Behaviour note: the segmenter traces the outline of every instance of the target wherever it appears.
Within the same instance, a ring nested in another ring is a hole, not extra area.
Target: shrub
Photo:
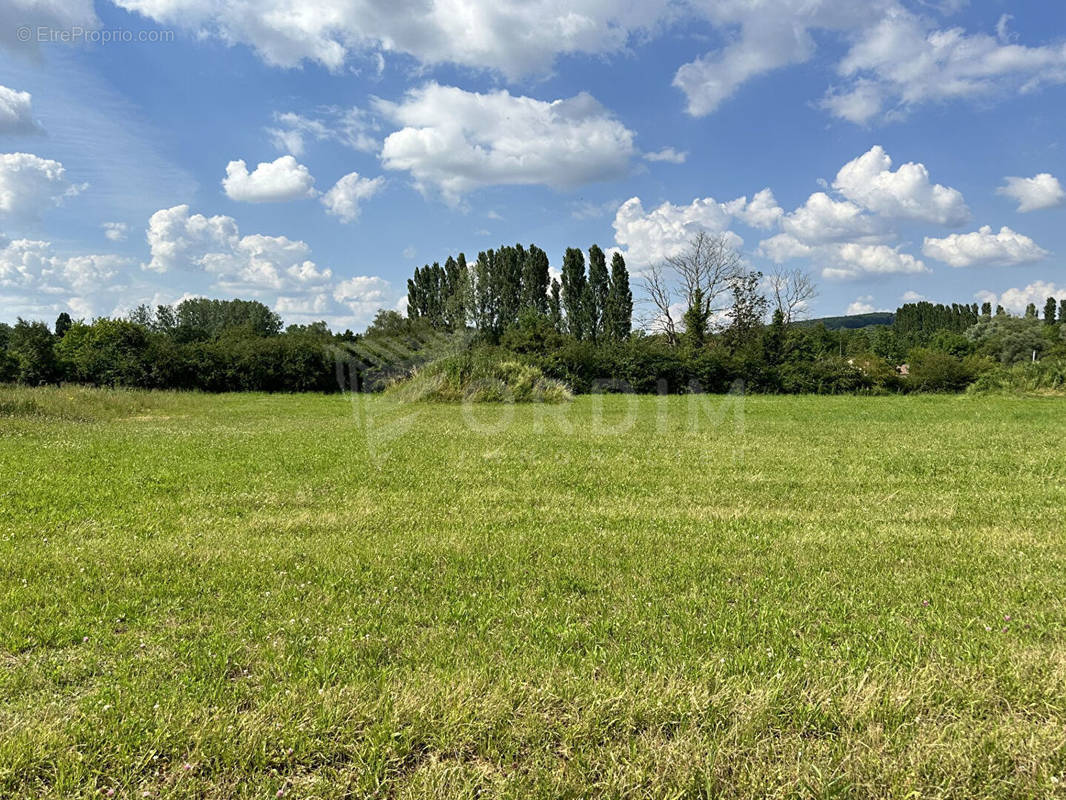
[[[425,401],[448,402],[535,402],[556,403],[568,401],[572,396],[566,385],[559,381],[545,377],[538,367],[510,357],[503,351],[492,348],[481,348],[444,357],[415,370],[406,378],[391,382],[386,389],[386,396],[409,402]]]

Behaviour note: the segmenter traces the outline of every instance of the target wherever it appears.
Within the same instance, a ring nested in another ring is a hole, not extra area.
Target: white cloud
[[[696,117],[712,113],[745,82],[779,68],[807,61],[815,53],[816,45],[811,33],[815,30],[846,31],[862,27],[894,4],[891,0],[869,0],[860,4],[850,0],[823,0],[813,3],[808,0],[776,0],[771,4],[749,0],[726,0],[696,6],[715,26],[729,32],[729,43],[721,50],[704,55],[678,69],[673,83],[686,94],[688,112]]]
[[[836,201],[821,191],[810,195],[805,204],[781,218],[781,226],[784,233],[807,245],[858,239],[870,239],[884,234],[884,226],[876,219],[864,213],[860,207],[848,201]]]
[[[403,249],[402,254],[403,258],[410,260],[415,258],[417,254],[417,249],[413,245],[409,245]]]
[[[40,133],[41,129],[32,117],[31,96],[29,92],[16,90],[0,85],[0,134],[31,134]]]
[[[844,165],[837,174],[833,187],[849,200],[885,217],[916,220],[952,226],[963,224],[969,219],[970,213],[960,192],[955,189],[931,183],[925,164],[910,162],[902,165],[895,171],[891,170],[892,160],[881,146],[877,145],[864,154]]]
[[[160,273],[178,269],[207,273],[213,280],[212,289],[227,294],[253,295],[271,304],[290,321],[305,322],[324,319],[336,326],[355,326],[366,323],[377,307],[391,305],[390,285],[381,278],[362,276],[338,281],[330,269],[319,267],[311,258],[311,249],[307,243],[285,237],[257,234],[241,235],[235,219],[221,215],[210,217],[191,213],[188,204],[157,211],[150,219],[147,235],[152,259],[143,268]]]
[[[101,226],[107,239],[114,241],[124,241],[128,235],[128,224],[124,222],[104,222]]]
[[[724,235],[734,247],[739,247],[744,241],[728,228],[733,216],[725,206],[711,198],[696,199],[686,207],[665,203],[647,213],[638,197],[632,197],[619,207],[614,220],[615,242],[625,249],[627,265],[637,270],[681,253],[699,231]]]
[[[65,198],[73,197],[86,188],[87,184],[74,185],[67,180],[65,168],[60,162],[25,153],[0,153],[0,214],[34,219],[38,217],[44,209],[61,204]]]
[[[267,63],[291,68],[306,58],[338,71],[353,54],[368,54],[380,70],[380,51],[408,53],[427,66],[446,63],[497,70],[510,77],[547,72],[558,54],[571,53],[609,54],[625,48],[631,34],[651,27],[668,8],[667,0],[647,0],[637,3],[603,0],[468,0],[460,4],[450,0],[424,0],[416,6],[373,0],[317,0],[312,7],[298,0],[175,0],[115,0],[119,6],[145,15],[161,23],[181,26],[196,33],[212,33],[227,42],[250,44]]]
[[[542,184],[562,189],[627,175],[634,152],[634,134],[585,92],[571,98],[547,102],[502,91],[481,94],[431,83],[409,91],[400,103],[376,100],[376,110],[403,128],[386,137],[381,155],[385,168],[411,172],[420,190],[439,189],[447,201],[455,204],[464,193],[481,186]]]
[[[872,313],[878,310],[873,303],[873,295],[865,295],[856,298],[856,300],[849,304],[845,312],[846,315],[859,315]]]
[[[978,231],[964,234],[953,234],[941,239],[925,237],[922,254],[944,262],[953,267],[993,264],[1004,265],[1015,265],[1039,261],[1049,254],[1028,237],[1003,226],[998,233],[993,233],[992,228],[986,225],[981,227]]]
[[[878,115],[887,104],[892,115],[904,114],[912,107],[925,103],[961,99],[1002,97],[1011,92],[1029,93],[1047,85],[1066,82],[1066,44],[1028,47],[1006,41],[1005,22],[998,26],[999,37],[983,34],[968,34],[960,28],[936,29],[925,19],[894,5],[886,14],[872,17],[876,21],[864,29],[838,67],[838,73],[849,83],[831,90],[823,104],[832,112],[849,121],[863,123]]]
[[[226,176],[221,183],[229,199],[241,202],[275,202],[292,200],[312,196],[314,180],[306,166],[300,164],[291,154],[279,158],[272,162],[261,162],[250,174],[243,160],[230,161],[226,168]]]
[[[658,151],[644,153],[642,157],[646,160],[652,162],[665,162],[675,164],[681,164],[685,162],[688,154],[684,151],[678,151],[672,147],[665,147]]]
[[[770,229],[780,222],[784,213],[782,208],[778,205],[773,193],[770,188],[765,188],[755,194],[750,201],[744,196],[725,204],[725,208],[732,214],[751,227],[766,229]]]
[[[1020,288],[1010,288],[999,294],[989,290],[983,290],[975,293],[975,298],[982,302],[988,302],[994,305],[1001,305],[1006,309],[1016,314],[1023,314],[1028,304],[1034,303],[1041,312],[1047,297],[1066,298],[1066,286],[1058,286],[1052,282],[1036,281]]]
[[[355,171],[340,178],[334,186],[321,197],[321,201],[329,214],[336,216],[343,222],[347,223],[358,219],[361,210],[360,203],[371,198],[385,186],[385,177],[378,177],[373,179],[363,178]]]
[[[917,274],[930,272],[929,268],[920,260],[895,248],[880,244],[871,245],[849,242],[841,244],[829,245],[820,249],[819,254],[830,263],[821,270],[823,278],[848,280],[863,277],[893,274]]]
[[[353,315],[361,319],[368,319],[379,309],[391,305],[390,297],[391,287],[387,281],[379,277],[373,276],[357,276],[342,281],[335,286],[332,295],[334,300],[350,309]]]
[[[807,257],[814,251],[813,247],[801,241],[791,234],[780,233],[761,241],[756,251],[758,255],[769,259],[779,264],[795,258]]]
[[[115,281],[125,275],[134,263],[131,259],[111,254],[98,254],[64,257],[55,253],[51,242],[36,240],[18,239],[11,241],[0,241],[0,289],[6,305],[37,314],[53,314],[62,311],[74,312],[76,316],[90,316],[93,311],[101,309],[121,286]]]
[[[379,126],[370,113],[362,109],[329,106],[318,110],[312,115],[301,115],[293,112],[275,113],[274,118],[276,127],[267,128],[267,132],[277,149],[298,157],[303,155],[307,138],[319,141],[333,141],[362,152],[376,153],[381,145],[373,134]]]
[[[913,290],[908,290],[901,296],[901,302],[906,303],[915,303],[927,300],[927,297]]]
[[[1012,198],[1018,202],[1017,212],[1024,213],[1054,207],[1066,203],[1066,193],[1057,178],[1049,173],[1040,173],[1031,178],[1015,177],[1006,177],[1004,186],[997,189],[997,193]]]

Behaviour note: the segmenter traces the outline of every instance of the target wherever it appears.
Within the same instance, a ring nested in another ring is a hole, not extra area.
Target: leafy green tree
[[[85,383],[113,386],[118,385],[142,387],[149,386],[150,365],[146,361],[148,346],[148,331],[144,326],[126,320],[101,318],[88,325],[81,323],[75,324],[55,346],[56,354],[70,379]]]
[[[784,309],[780,306],[773,311],[771,323],[766,330],[764,340],[764,352],[766,362],[771,366],[778,366],[784,359],[784,350],[787,331]]]
[[[282,324],[281,317],[260,301],[232,300],[215,300],[204,298],[191,298],[181,302],[176,309],[177,334],[185,341],[217,338],[230,328],[242,328],[255,336],[275,336],[281,332]]]
[[[62,339],[72,326],[73,322],[70,316],[67,312],[61,312],[57,318],[54,327],[54,332],[56,339]]]
[[[1045,304],[1043,318],[1046,325],[1054,325],[1056,321],[1057,300],[1053,297],[1048,297]]]
[[[588,291],[587,315],[589,327],[589,338],[594,341],[607,338],[606,323],[608,297],[610,285],[610,280],[604,252],[598,245],[593,244],[589,250]]]
[[[548,303],[549,307],[549,318],[557,331],[562,332],[564,325],[561,298],[561,287],[560,282],[556,279],[552,278]]]
[[[1066,324],[1066,298],[1059,301],[1058,319],[1061,324]]]
[[[549,303],[548,296],[550,283],[549,260],[545,251],[531,244],[526,254],[522,269],[522,308],[531,308],[543,315],[549,312]]]
[[[1035,303],[1030,303],[1026,306],[1025,313],[1025,318],[1036,319],[1037,317],[1037,311]]]
[[[729,320],[725,333],[726,344],[734,351],[744,348],[753,341],[754,336],[762,326],[769,304],[767,298],[758,290],[763,274],[756,272],[742,272],[731,279],[730,284],[732,296],[732,303],[726,314]]]
[[[681,344],[690,352],[696,352],[703,349],[706,343],[709,318],[709,312],[705,306],[702,289],[697,288],[693,290],[690,304],[683,316],[684,330],[681,335]]]
[[[577,248],[566,248],[561,274],[562,304],[565,315],[568,332],[578,340],[584,340],[589,334],[588,316],[586,306],[587,296],[587,284],[583,251]]]
[[[14,361],[14,377],[18,382],[30,385],[58,382],[61,377],[54,349],[54,337],[44,322],[30,322],[19,317],[9,336],[7,351]]]
[[[633,306],[633,297],[630,287],[628,271],[623,256],[617,250],[612,256],[610,282],[605,311],[605,327],[608,338],[618,341],[628,339],[631,331]]]
[[[984,317],[992,317],[992,304],[986,301],[982,304],[981,309],[981,315]]]

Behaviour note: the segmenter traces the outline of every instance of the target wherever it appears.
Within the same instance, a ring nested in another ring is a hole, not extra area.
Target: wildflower
[[[1011,615],[1007,614],[1008,615],[1004,615],[1004,620],[1009,622],[1011,619]]]
[[[928,607],[930,604],[928,600],[923,600],[922,602],[922,606],[924,607]]]

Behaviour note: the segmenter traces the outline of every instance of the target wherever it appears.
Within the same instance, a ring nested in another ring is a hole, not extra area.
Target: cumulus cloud
[[[389,306],[391,288],[389,283],[380,277],[372,276],[357,276],[339,282],[333,290],[332,296],[335,301],[344,305],[356,316],[362,318],[370,318],[378,309]]]
[[[859,315],[872,313],[878,310],[873,303],[873,295],[865,295],[859,297],[848,305],[845,314],[848,315]]]
[[[102,225],[106,238],[112,241],[124,241],[128,235],[128,224],[123,222],[105,222]]]
[[[642,157],[646,160],[652,162],[665,162],[675,164],[681,164],[685,162],[688,154],[684,151],[678,151],[672,147],[665,147],[658,151],[644,153]]]
[[[300,164],[292,155],[285,155],[272,162],[262,162],[250,173],[244,160],[230,161],[226,168],[226,177],[221,182],[226,194],[231,200],[254,203],[287,201],[312,196],[314,180],[306,166]]]
[[[1041,281],[1036,281],[1020,288],[1010,288],[997,295],[994,291],[984,290],[975,294],[976,298],[983,302],[1001,305],[1006,309],[1016,314],[1022,314],[1030,303],[1035,304],[1039,310],[1048,297],[1061,297],[1066,296],[1066,287],[1057,285],[1051,282]]]
[[[833,185],[843,196],[869,210],[886,217],[915,220],[951,226],[964,224],[971,216],[961,193],[955,189],[932,183],[924,164],[909,162],[892,171],[892,159],[878,144],[864,154],[844,165],[838,172]]]
[[[160,273],[180,269],[206,272],[213,275],[218,286],[229,289],[240,288],[278,291],[321,286],[331,278],[331,270],[318,268],[310,258],[310,248],[305,242],[284,237],[255,234],[242,236],[234,218],[222,215],[210,217],[191,213],[188,204],[156,211],[150,219],[147,234],[151,258],[144,268]]]
[[[191,213],[188,204],[157,211],[150,219],[147,234],[152,259],[142,266],[149,271],[164,272],[179,269],[205,273],[213,278],[213,288],[224,293],[250,295],[265,299],[289,320],[306,322],[324,318],[333,324],[351,326],[365,323],[377,308],[391,303],[389,284],[381,278],[366,276],[337,280],[330,269],[318,266],[311,258],[311,249],[307,243],[285,237],[256,234],[242,235],[235,219],[222,215],[209,217]]]
[[[226,41],[250,44],[267,63],[292,68],[307,58],[338,71],[354,52],[373,54],[378,65],[381,50],[408,53],[426,65],[447,63],[497,70],[512,77],[548,71],[557,55],[567,53],[608,54],[624,48],[632,33],[650,28],[669,8],[666,0],[624,3],[601,0],[573,0],[564,4],[553,0],[470,0],[459,6],[449,0],[426,0],[415,7],[378,0],[318,0],[311,12],[301,0],[269,0],[265,8],[262,0],[116,0],[119,6],[145,15],[161,23],[176,25],[198,33],[211,32]]]
[[[822,191],[811,195],[803,205],[781,218],[781,226],[784,233],[807,245],[812,245],[840,241],[876,237],[884,233],[884,225],[876,219],[864,213],[862,208],[852,202],[835,200]]]
[[[912,290],[907,290],[901,297],[901,302],[906,303],[915,303],[924,301],[928,298],[920,293]]]
[[[355,171],[340,178],[334,186],[321,197],[321,201],[329,214],[336,216],[343,222],[347,223],[358,219],[361,209],[360,204],[374,196],[384,187],[385,177],[378,177],[373,179],[363,178]]]
[[[124,277],[133,263],[131,259],[111,254],[94,254],[71,256],[56,255],[51,242],[26,239],[17,239],[10,241],[0,241],[0,287],[9,306],[15,306],[37,313],[67,311],[80,316],[88,316],[95,310],[100,310],[119,285],[116,280]]]
[[[44,209],[62,204],[63,200],[76,195],[87,188],[87,184],[71,185],[66,176],[66,170],[60,162],[26,153],[0,153],[0,214],[34,219],[38,217]]]
[[[829,262],[821,271],[823,278],[847,280],[864,277],[894,274],[918,274],[930,272],[929,268],[920,260],[895,248],[880,244],[870,245],[851,242],[827,246],[819,254]]]
[[[725,206],[712,198],[695,199],[688,206],[679,206],[667,202],[650,211],[645,210],[639,197],[632,197],[619,207],[614,220],[615,240],[618,245],[625,248],[627,263],[637,270],[681,253],[696,234],[702,231],[725,236],[735,248],[743,244],[741,237],[727,229],[733,217]]]
[[[40,133],[41,129],[32,117],[31,96],[29,92],[16,90],[0,85],[0,134],[31,134]]]
[[[963,234],[953,234],[941,239],[928,237],[924,239],[923,254],[948,264],[953,267],[966,267],[976,265],[1017,265],[1038,261],[1050,254],[1035,243],[1032,239],[1004,225],[997,234],[987,225],[974,232]]]
[[[294,112],[274,113],[275,126],[266,129],[271,141],[278,150],[298,157],[304,154],[307,139],[336,142],[355,150],[368,153],[376,153],[381,145],[374,134],[380,126],[370,113],[363,109],[329,106],[317,110],[311,114],[302,115]]]
[[[377,111],[403,128],[386,137],[381,155],[385,168],[410,172],[420,190],[439,189],[447,201],[455,204],[464,193],[481,186],[542,184],[562,189],[627,175],[634,152],[633,134],[586,92],[550,103],[501,91],[482,94],[431,83],[409,91],[400,103],[376,100]]]
[[[776,0],[769,8],[767,3],[747,0],[728,0],[699,6],[699,10],[716,26],[731,33],[730,42],[724,48],[704,55],[678,69],[673,84],[686,94],[688,112],[696,117],[712,113],[744,83],[781,67],[804,62],[812,57],[817,47],[811,31],[847,31],[860,28],[892,6],[892,0],[868,0],[862,4],[849,0],[823,0],[815,4],[806,0]]]
[[[1040,173],[1030,178],[1016,177],[1005,177],[1005,184],[997,189],[997,193],[1011,198],[1018,202],[1017,212],[1024,213],[1058,206],[1066,203],[1066,193],[1057,178],[1049,173]]]
[[[1012,92],[1029,93],[1044,86],[1066,82],[1066,43],[1029,47],[1008,41],[1002,19],[997,36],[967,33],[960,28],[937,29],[927,20],[893,4],[885,14],[871,17],[876,21],[863,29],[837,68],[845,84],[830,90],[823,103],[831,113],[853,122],[864,123],[877,116],[886,108],[896,116],[924,103],[973,98],[997,98]]]

